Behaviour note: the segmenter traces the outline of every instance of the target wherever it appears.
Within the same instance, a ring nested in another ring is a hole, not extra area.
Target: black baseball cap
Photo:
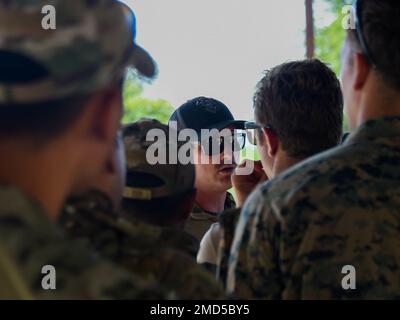
[[[177,130],[179,131],[188,128],[195,130],[199,134],[201,133],[201,129],[214,129],[221,130],[230,126],[232,126],[236,129],[244,129],[244,125],[245,121],[235,120],[232,114],[226,105],[216,99],[204,97],[198,97],[188,101],[175,110],[168,122],[177,121]]]

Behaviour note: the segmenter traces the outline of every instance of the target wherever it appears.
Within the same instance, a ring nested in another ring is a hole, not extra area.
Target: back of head
[[[195,171],[193,163],[181,164],[178,158],[178,153],[182,144],[172,140],[173,136],[178,137],[172,133],[174,129],[162,124],[158,120],[143,119],[137,122],[127,125],[123,129],[123,137],[125,146],[127,169],[126,186],[124,192],[123,206],[126,214],[135,216],[140,219],[152,224],[164,226],[182,226],[188,216],[192,207],[194,198],[194,189]]]
[[[358,11],[357,16],[357,30],[349,29],[350,38],[354,45],[364,53],[386,85],[400,92],[400,2],[396,0],[357,0]]]
[[[343,111],[343,100],[339,81],[333,71],[317,59],[291,62],[282,64],[266,72],[264,77],[259,83],[254,98],[254,106],[256,119],[261,125],[270,127],[277,135],[284,150],[290,158],[305,158],[340,144],[342,133]]]

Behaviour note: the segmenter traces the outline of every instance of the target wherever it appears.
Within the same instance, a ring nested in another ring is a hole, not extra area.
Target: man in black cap
[[[200,240],[212,224],[217,221],[219,214],[225,210],[235,207],[235,202],[231,194],[226,191],[232,187],[231,176],[237,166],[237,158],[235,154],[245,146],[245,134],[235,130],[244,128],[244,121],[236,121],[227,106],[215,99],[203,97],[199,97],[191,100],[182,105],[174,112],[169,121],[170,126],[176,126],[178,130],[191,129],[197,133],[199,139],[194,145],[193,151],[196,167],[196,176],[195,185],[197,192],[195,205],[184,229]],[[209,135],[203,134],[206,129],[219,133]]]

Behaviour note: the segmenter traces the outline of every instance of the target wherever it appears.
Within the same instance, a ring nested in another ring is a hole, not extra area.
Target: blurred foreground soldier
[[[121,192],[117,198],[114,190],[121,190],[124,184],[125,162],[122,139],[120,135],[115,150],[111,153],[109,164],[97,178],[93,186],[96,190],[70,198],[61,218],[61,223],[74,238],[78,238],[93,247],[97,252],[147,280],[159,282],[175,297],[185,299],[213,299],[222,297],[222,288],[216,282],[212,275],[196,263],[192,257],[184,252],[188,246],[192,250],[193,245],[184,243],[187,239],[192,240],[189,234],[185,237],[183,232],[176,229],[154,226],[140,221],[130,212],[123,218],[114,210],[119,206],[122,196]],[[156,197],[145,201],[167,203],[165,199],[157,197],[157,193],[177,192],[174,206],[164,206],[165,211],[149,211],[149,208],[156,208],[157,204],[141,205],[140,209],[147,209],[146,213],[155,217],[157,212],[160,221],[182,214],[187,218],[194,198],[193,182],[194,178],[194,165],[183,166],[179,165],[149,165],[146,161],[145,135],[150,129],[161,128],[168,133],[168,127],[154,120],[144,120],[125,127],[125,143],[131,152],[127,151],[128,161],[128,178],[135,172],[147,173],[147,180],[141,180],[144,176],[134,175],[140,181],[130,184],[137,186],[142,185],[141,189],[131,187],[125,192],[133,196],[151,192]],[[158,189],[150,188],[151,179],[156,177],[166,179],[163,187]],[[182,209],[187,201],[186,209]],[[176,213],[167,210],[177,210]],[[146,189],[142,186],[146,182]],[[179,185],[174,185],[179,180]]]
[[[356,6],[356,30],[349,29],[342,53],[343,66],[342,81],[345,106],[352,132],[343,145],[303,162],[254,192],[245,203],[238,225],[232,247],[228,278],[228,290],[240,297],[287,299],[352,299],[373,299],[400,298],[400,169],[400,19],[400,2],[396,0],[360,0]]]
[[[176,110],[169,119],[170,126],[174,123],[179,131],[190,129],[196,131],[199,140],[194,143],[194,153],[196,168],[196,179],[195,184],[197,193],[195,205],[188,221],[185,226],[185,230],[201,240],[205,233],[213,223],[217,222],[219,214],[228,209],[235,208],[235,202],[231,194],[227,192],[232,186],[231,181],[231,177],[237,165],[236,159],[234,156],[234,151],[238,152],[245,147],[245,132],[238,132],[234,129],[243,129],[244,121],[235,120],[228,108],[221,102],[215,99],[203,97],[197,97],[185,103]],[[221,132],[225,129],[231,130],[231,141],[235,143],[235,150],[229,146],[225,146],[223,137],[202,137],[201,132],[206,129]]]
[[[127,166],[126,185],[123,200],[123,209],[126,218],[132,221],[142,221],[150,225],[162,227],[163,237],[161,244],[169,244],[177,248],[182,249],[195,257],[199,248],[199,241],[193,236],[184,230],[184,226],[188,219],[194,204],[196,193],[194,186],[195,180],[195,169],[193,164],[182,164],[179,160],[175,163],[168,162],[170,149],[177,154],[179,146],[171,140],[168,144],[169,130],[174,130],[156,120],[143,119],[123,128],[123,136],[125,148]],[[148,149],[154,142],[146,138],[151,131],[165,136],[167,144],[161,143],[158,152],[164,152],[167,160],[165,164],[149,164]]]
[[[71,240],[54,223],[58,218],[67,196],[78,189],[81,193],[88,188],[104,167],[113,148],[122,112],[122,80],[126,67],[134,66],[146,76],[154,75],[154,65],[150,57],[133,42],[135,33],[134,18],[119,2],[110,0],[96,1],[1,1],[0,6],[0,192],[0,244],[8,258],[12,261],[27,288],[35,298],[70,298],[81,299],[162,297],[144,282],[113,265],[98,258],[85,245]],[[46,5],[53,5],[57,14],[56,30],[45,30],[42,26],[42,8]]]
[[[260,183],[265,182],[267,177],[271,180],[286,170],[305,159],[338,145],[341,141],[343,117],[343,99],[339,81],[333,71],[327,66],[318,60],[304,60],[284,63],[266,71],[264,76],[258,84],[254,99],[254,110],[256,122],[246,122],[248,141],[252,144],[257,146],[261,160],[254,163],[254,171],[248,175],[239,175],[235,172],[232,177],[233,184],[237,198],[237,203],[240,208],[248,196]],[[225,282],[227,262],[235,228],[240,213],[240,209],[224,212],[220,217],[220,223],[214,224],[203,238],[198,256],[198,262],[218,263],[219,277]],[[246,165],[247,160],[238,167]]]
[[[1,282],[0,291],[0,300],[10,300],[8,299],[16,300],[22,299],[27,300],[34,299],[30,291],[19,270],[15,264],[15,261],[9,256],[7,251],[0,245],[0,278]]]

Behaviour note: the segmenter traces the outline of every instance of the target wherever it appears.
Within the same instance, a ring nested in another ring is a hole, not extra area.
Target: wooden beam
[[[306,56],[309,60],[310,59],[314,58],[315,50],[315,44],[314,39],[315,37],[314,32],[314,28],[313,7],[313,0],[305,0],[306,16]]]

